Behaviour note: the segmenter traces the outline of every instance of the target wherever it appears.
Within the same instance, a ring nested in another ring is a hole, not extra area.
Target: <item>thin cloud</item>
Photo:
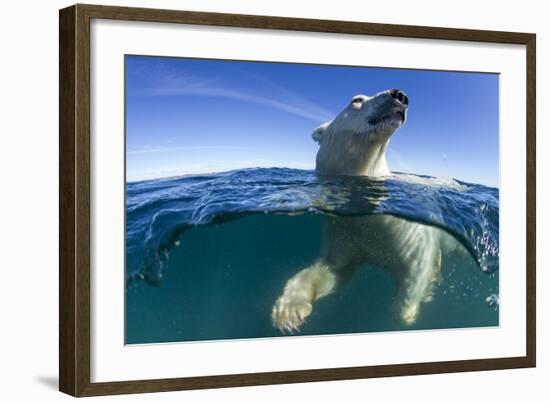
[[[143,68],[137,72],[147,83],[146,88],[133,94],[144,94],[152,96],[183,96],[190,95],[233,99],[265,106],[310,120],[316,123],[321,123],[331,119],[333,113],[306,99],[302,96],[278,85],[260,76],[238,69],[237,71],[270,88],[269,92],[270,96],[260,95],[240,89],[231,88],[219,83],[214,79],[207,80],[190,74],[162,63],[148,70]]]
[[[197,85],[187,87],[160,88],[151,91],[151,94],[159,96],[195,95],[200,96],[219,97],[239,100],[266,106],[299,116],[318,123],[326,121],[330,119],[329,114],[321,113],[317,110],[315,110],[302,104],[293,104],[285,100],[281,100],[259,96],[240,91],[218,87],[209,87]]]
[[[238,67],[234,67],[234,70],[239,72],[240,74],[245,75],[261,84],[265,87],[269,87],[269,93],[278,93],[280,97],[282,97],[290,103],[299,105],[303,108],[308,110],[312,113],[323,117],[323,122],[329,120],[334,117],[334,112],[326,109],[311,101],[302,95],[292,91],[271,80],[266,77]]]

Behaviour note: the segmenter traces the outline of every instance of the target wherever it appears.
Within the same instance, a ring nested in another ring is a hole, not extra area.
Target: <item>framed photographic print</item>
[[[76,5],[60,11],[60,391],[76,396],[83,396],[531,367],[536,361],[535,268],[535,34],[86,5]]]

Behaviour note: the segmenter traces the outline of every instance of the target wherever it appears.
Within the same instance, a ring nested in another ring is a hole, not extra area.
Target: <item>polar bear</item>
[[[450,235],[435,227],[413,222],[390,215],[373,215],[361,217],[325,217],[320,256],[314,264],[305,268],[288,280],[272,309],[272,321],[275,328],[292,333],[298,330],[312,312],[315,301],[333,292],[340,279],[358,265],[368,263],[389,269],[397,278],[396,304],[400,318],[407,325],[413,324],[418,318],[421,304],[431,299],[433,286],[440,278],[441,259],[443,248],[456,246],[457,241],[449,241]],[[409,101],[408,96],[401,90],[394,89],[381,92],[371,97],[360,95],[355,96],[343,111],[332,120],[316,128],[311,136],[319,145],[316,161],[316,173],[320,175],[333,175],[383,177],[391,174],[386,161],[385,152],[393,133],[405,123]]]

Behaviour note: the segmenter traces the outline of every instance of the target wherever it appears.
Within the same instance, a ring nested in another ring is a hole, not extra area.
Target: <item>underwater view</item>
[[[126,340],[128,344],[271,337],[289,334],[275,328],[271,319],[272,308],[287,279],[319,258],[325,219],[353,220],[380,214],[392,215],[420,225],[431,225],[467,251],[442,254],[441,279],[435,284],[432,300],[424,304],[417,320],[413,325],[403,324],[393,306],[397,281],[392,273],[376,265],[362,265],[338,287],[338,291],[320,300],[298,333],[304,335],[357,333],[385,331],[499,326],[498,237],[498,189],[451,180],[395,173],[391,178],[345,177],[320,178],[312,171],[276,168],[266,169],[258,168],[206,175],[142,181],[127,184],[127,255]]]
[[[279,337],[495,327],[500,325],[499,258],[499,74],[294,63],[125,55],[125,77],[125,340],[127,345],[175,342],[235,340]]]

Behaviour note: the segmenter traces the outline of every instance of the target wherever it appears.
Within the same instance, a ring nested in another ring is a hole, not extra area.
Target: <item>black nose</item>
[[[390,95],[395,99],[396,99],[403,104],[403,105],[408,106],[409,100],[407,96],[403,91],[397,89],[393,89],[389,91]]]

